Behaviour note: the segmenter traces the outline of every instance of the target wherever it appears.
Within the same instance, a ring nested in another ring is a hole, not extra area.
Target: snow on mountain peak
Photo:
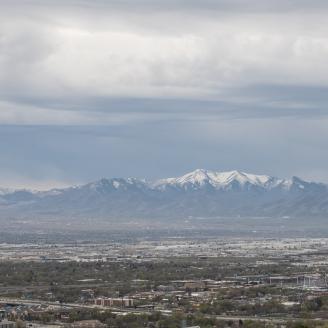
[[[162,191],[166,191],[167,189],[188,190],[212,189],[220,191],[239,191],[256,190],[271,191],[269,190],[292,191],[323,190],[327,190],[327,185],[304,181],[300,178],[294,177],[290,179],[280,179],[266,175],[256,175],[235,170],[231,171],[219,172],[202,169],[198,169],[179,177],[162,179],[151,182],[144,180],[133,178],[114,178],[108,179],[104,178],[87,184],[70,187],[63,189],[54,189],[46,191],[15,190],[5,189],[0,189],[0,198],[6,198],[16,196],[28,198],[34,196],[41,198],[51,196],[57,196],[70,191],[77,191],[92,192],[101,194],[105,194],[117,191],[138,191],[136,190],[149,191],[153,190]]]
[[[171,186],[186,188],[189,187],[198,188],[207,185],[214,187],[216,189],[226,189],[235,184],[244,187],[244,185],[261,187],[269,190],[283,181],[266,175],[256,175],[238,171],[217,172],[208,170],[201,169],[197,169],[180,177],[159,180],[155,185],[156,187],[163,188],[168,185]]]

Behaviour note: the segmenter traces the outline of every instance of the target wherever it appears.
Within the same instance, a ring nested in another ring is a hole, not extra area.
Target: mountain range
[[[265,175],[257,175],[236,171],[220,172],[199,169],[179,177],[149,181],[132,178],[117,178],[105,179],[79,186],[41,191],[0,189],[0,218],[20,218],[43,217],[120,219],[127,218],[173,218],[202,217],[210,218],[223,217],[324,217],[328,216],[328,185],[321,183],[307,182],[297,177],[289,179],[281,179]]]

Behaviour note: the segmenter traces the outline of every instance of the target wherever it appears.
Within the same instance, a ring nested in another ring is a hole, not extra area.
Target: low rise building
[[[97,305],[107,307],[132,307],[134,306],[134,302],[133,299],[129,298],[124,298],[126,297],[120,298],[109,298],[102,297],[95,299],[95,305]]]
[[[106,326],[107,325],[103,324],[98,320],[85,320],[81,321],[77,321],[71,324],[70,327],[73,328],[105,328]]]
[[[206,286],[204,282],[202,281],[189,281],[184,284],[184,288],[186,291],[195,292],[204,291],[204,290]]]
[[[15,322],[13,322],[6,320],[0,320],[0,328],[15,328],[16,326]]]

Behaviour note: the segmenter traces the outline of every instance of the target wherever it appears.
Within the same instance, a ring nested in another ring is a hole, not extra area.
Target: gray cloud
[[[176,174],[197,167],[220,169],[234,168],[279,175],[299,174],[311,178],[328,180],[324,172],[328,159],[324,152],[324,146],[328,136],[324,129],[327,122],[328,50],[327,1],[283,0],[279,1],[259,0],[234,0],[175,1],[167,0],[82,1],[64,0],[31,1],[2,0],[0,4],[0,124],[1,142],[0,178],[4,181],[6,176],[10,176],[8,182],[22,180],[27,184],[41,179],[40,185],[57,182],[67,183],[92,179],[99,175],[131,175],[156,177]],[[84,164],[77,169],[77,163]]]
[[[326,60],[328,49],[326,18],[326,10],[317,10],[314,15],[307,12],[277,13],[267,8],[267,16],[254,10],[246,16],[237,12],[226,14],[210,10],[214,2],[202,3],[203,13],[191,10],[200,2],[176,2],[175,6],[186,10],[170,13],[146,7],[152,11],[152,15],[141,10],[144,3],[122,2],[132,10],[124,12],[117,2],[106,2],[105,9],[95,11],[102,2],[69,2],[56,2],[48,1],[46,6],[40,2],[29,2],[24,6],[7,5],[1,14],[0,65],[2,78],[0,83],[3,96],[40,95],[98,96],[197,97],[220,97],[227,87],[238,87],[257,84],[299,84],[305,86],[327,85],[327,65]],[[306,9],[305,2],[295,6],[295,2],[280,2],[280,8],[284,8],[283,4]],[[233,3],[218,1],[215,6],[225,8]],[[267,2],[255,1],[248,8],[262,6]],[[165,7],[171,2],[155,1],[156,5]],[[246,7],[239,1],[232,8]],[[133,11],[133,7],[139,7],[140,11]]]
[[[15,4],[20,6],[25,5],[29,7],[34,6],[39,8],[49,6],[71,8],[78,10],[82,8],[95,9],[100,8],[123,9],[131,11],[141,10],[143,12],[146,10],[163,9],[167,8],[170,9],[186,11],[192,9],[205,11],[210,10],[241,12],[257,11],[262,12],[279,12],[288,10],[293,11],[326,9],[328,6],[324,0],[314,0],[310,2],[307,0],[279,0],[275,1],[265,0],[248,0],[247,3],[243,0],[204,0],[200,2],[196,0],[141,0],[137,1],[129,0],[96,0],[92,1],[86,0],[49,0],[43,1],[39,0],[29,1],[24,1],[24,4],[18,0],[2,0],[2,4],[11,7]]]

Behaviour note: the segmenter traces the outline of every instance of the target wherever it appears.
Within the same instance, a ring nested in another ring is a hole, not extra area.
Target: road
[[[16,304],[33,305],[41,305],[50,306],[63,307],[72,309],[76,308],[83,309],[97,309],[95,308],[103,309],[107,309],[113,312],[127,312],[135,314],[151,314],[151,312],[140,309],[131,308],[101,307],[103,306],[81,304],[73,303],[63,303],[53,302],[38,300],[28,300],[8,298],[0,298],[0,303]],[[297,321],[304,320],[304,318],[299,318],[284,316],[286,317],[278,317],[270,316],[272,317],[249,316],[220,315],[205,315],[206,318],[209,318],[227,321],[240,321],[238,320],[247,321],[269,322],[278,324],[280,323],[284,323],[288,321]],[[316,318],[316,320],[324,321],[325,319],[320,318]]]
[[[32,305],[39,305],[59,307],[65,308],[76,309],[95,309],[97,308],[102,309],[106,309],[110,310],[114,312],[122,312],[150,314],[150,312],[149,311],[145,311],[141,309],[129,308],[106,307],[95,305],[90,305],[75,303],[63,303],[47,301],[39,300],[29,300],[10,298],[0,298],[0,303],[12,304],[21,305],[31,306]]]
[[[21,292],[25,292],[37,290],[50,290],[51,288],[60,287],[61,289],[82,288],[88,289],[91,288],[103,287],[107,287],[110,285],[107,283],[95,283],[91,284],[89,283],[87,284],[77,284],[59,285],[61,286],[53,285],[54,286],[48,285],[38,285],[32,286],[34,285],[24,286],[0,286],[0,292],[1,294],[8,293]]]
[[[219,320],[228,321],[240,321],[238,320],[247,321],[248,321],[269,322],[279,324],[284,323],[288,321],[297,321],[304,320],[304,318],[283,317],[269,317],[249,316],[239,316],[219,315],[206,315],[207,318],[214,318]]]

